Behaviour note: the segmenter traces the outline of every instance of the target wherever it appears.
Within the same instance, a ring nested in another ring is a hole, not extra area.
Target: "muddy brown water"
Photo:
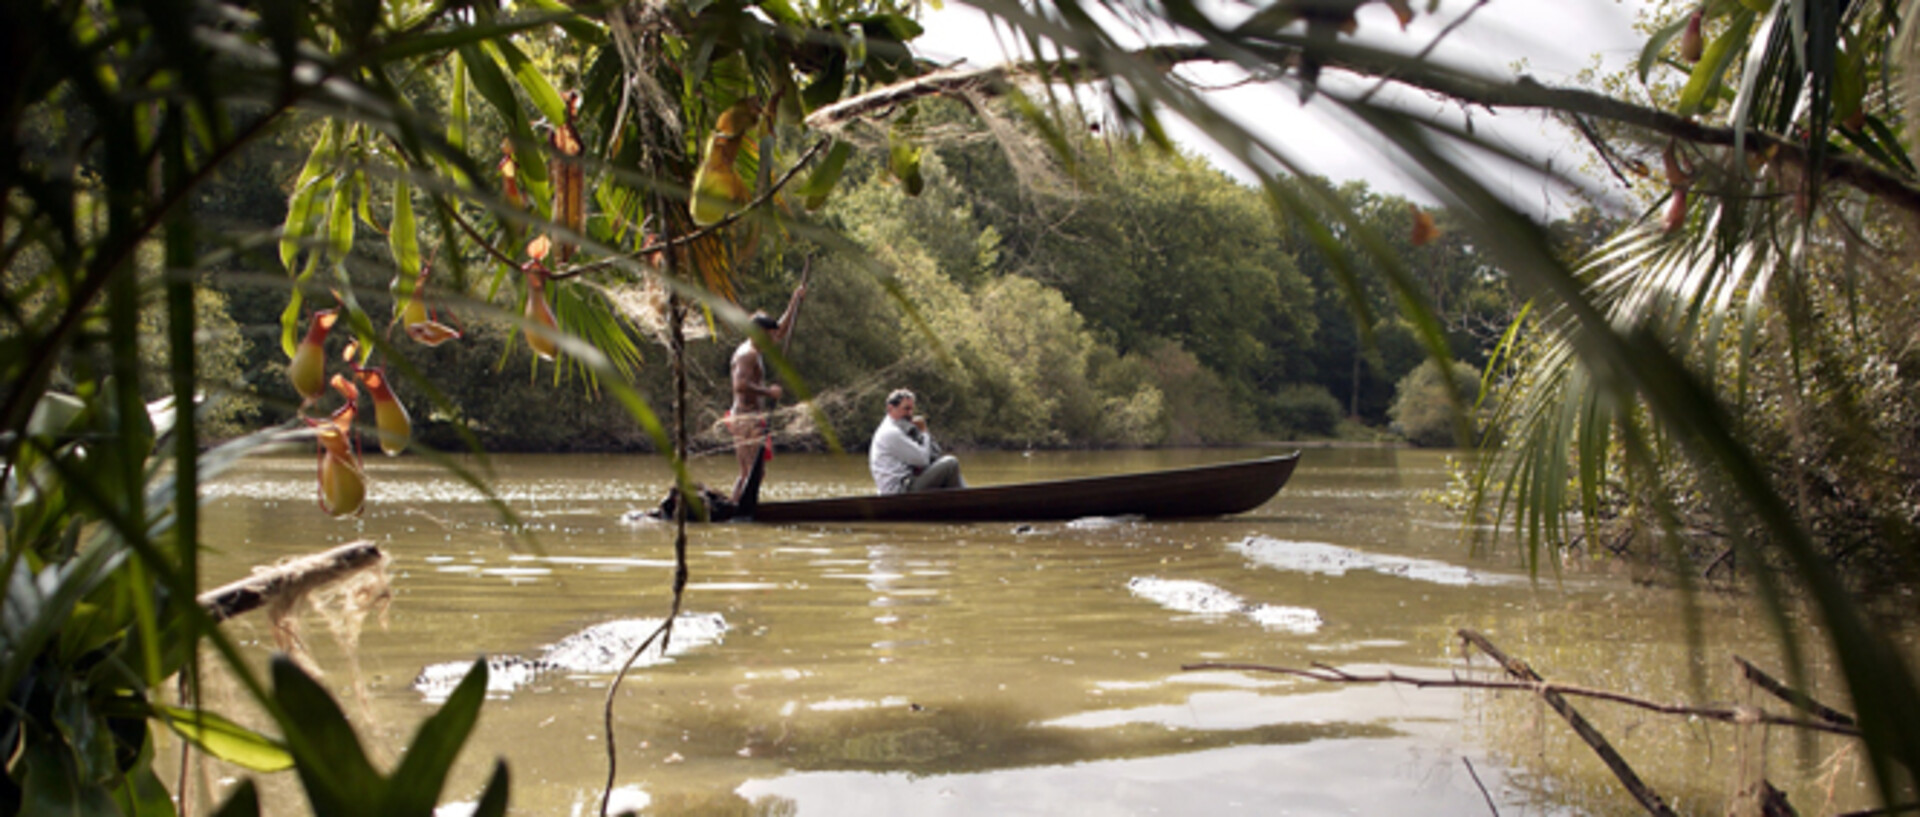
[[[1440,677],[1486,671],[1487,661],[1463,664],[1453,631],[1473,627],[1553,680],[1602,687],[1665,702],[1771,704],[1734,680],[1731,654],[1778,665],[1776,642],[1751,602],[1726,594],[1681,595],[1582,566],[1532,581],[1511,546],[1475,552],[1451,513],[1422,499],[1448,484],[1445,453],[1391,449],[1309,449],[1291,482],[1274,500],[1246,515],[1203,521],[1084,520],[1038,524],[717,526],[692,530],[687,612],[669,656],[645,656],[614,695],[615,807],[655,814],[881,815],[1390,814],[1471,815],[1500,814],[1633,814],[1639,809],[1552,713],[1524,694],[1323,683],[1254,671],[1183,671],[1185,663],[1228,662]],[[497,756],[511,767],[513,814],[595,815],[609,774],[603,713],[614,666],[670,605],[671,528],[621,523],[621,514],[657,501],[668,479],[662,460],[641,456],[493,456],[493,486],[533,538],[529,545],[469,486],[418,457],[372,460],[370,509],[361,520],[330,521],[316,509],[310,458],[257,459],[209,488],[205,584],[225,583],[258,565],[369,537],[390,553],[391,605],[354,634],[309,608],[295,619],[309,653],[381,768],[389,768],[460,668],[480,654],[496,657],[495,687],[443,797],[442,815],[465,814]],[[1650,782],[1684,813],[1724,813],[1745,769],[1762,768],[1808,814],[1870,805],[1861,758],[1845,743],[1721,726],[1596,703],[1578,703]],[[1271,450],[967,454],[966,477],[980,484],[1186,466],[1270,454]],[[864,458],[782,454],[772,465],[766,496],[785,499],[868,491]],[[309,813],[291,773],[259,777],[270,814]],[[225,626],[261,666],[274,645],[267,621],[256,613]],[[211,706],[258,724],[234,683],[211,672]],[[246,772],[211,763],[195,768],[196,789],[225,793]],[[724,486],[732,463],[717,457],[696,462],[697,477]],[[1820,662],[1811,669],[1829,703],[1844,706]],[[1698,622],[1701,660],[1689,662],[1687,621]]]

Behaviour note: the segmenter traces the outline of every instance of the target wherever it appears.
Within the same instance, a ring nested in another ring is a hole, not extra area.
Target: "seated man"
[[[886,414],[873,436],[869,451],[870,468],[879,493],[884,495],[936,489],[965,487],[957,459],[950,455],[942,456],[927,430],[926,418],[913,415],[916,404],[915,395],[907,389],[897,389],[886,398]]]

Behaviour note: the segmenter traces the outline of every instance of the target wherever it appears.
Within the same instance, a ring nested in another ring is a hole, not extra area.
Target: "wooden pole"
[[[223,621],[266,605],[275,598],[289,593],[300,592],[329,583],[379,563],[385,555],[372,540],[360,540],[299,559],[203,593],[196,600],[218,621]]]

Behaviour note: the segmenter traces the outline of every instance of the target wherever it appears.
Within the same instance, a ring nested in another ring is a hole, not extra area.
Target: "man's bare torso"
[[[762,399],[756,394],[754,388],[760,386],[764,378],[762,355],[750,340],[742,342],[734,353],[731,362],[733,393],[732,412],[736,415],[760,412],[763,407]]]

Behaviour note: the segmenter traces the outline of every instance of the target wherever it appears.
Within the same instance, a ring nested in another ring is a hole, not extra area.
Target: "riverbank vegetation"
[[[1049,12],[998,0],[977,3],[1007,26],[1080,57],[1025,67],[1056,80],[1090,80],[1113,118],[1093,126],[1049,85],[1002,72],[939,72],[904,49],[920,32],[913,5],[666,4],[584,9],[349,0],[325,5],[145,2],[13,3],[0,8],[16,80],[0,92],[0,239],[7,608],[0,668],[7,764],[0,803],[77,813],[167,814],[146,731],[162,723],[258,770],[296,765],[318,813],[426,813],[480,702],[477,686],[435,720],[391,780],[362,763],[335,774],[351,738],[317,686],[290,664],[276,665],[271,691],[196,603],[199,482],[246,453],[288,443],[315,452],[320,510],[350,517],[368,498],[361,440],[387,448],[672,449],[678,474],[720,394],[719,365],[752,306],[774,303],[802,276],[820,293],[776,368],[819,410],[792,412],[790,438],[858,439],[887,387],[913,384],[953,440],[1020,446],[1191,443],[1325,432],[1345,414],[1379,423],[1420,358],[1489,366],[1497,411],[1477,484],[1481,509],[1509,524],[1537,567],[1570,546],[1628,535],[1647,554],[1706,550],[1708,565],[1733,564],[1771,606],[1790,656],[1800,652],[1788,605],[1808,603],[1839,661],[1885,803],[1907,808],[1920,762],[1920,693],[1909,664],[1859,604],[1860,575],[1907,588],[1920,581],[1913,230],[1920,194],[1906,121],[1919,2],[1728,0],[1661,7],[1636,79],[1603,92],[1479,75],[1350,39],[1361,2],[1274,2],[1228,23],[1187,2],[1112,15],[1186,44],[1140,49],[1066,0]],[[1622,181],[1649,167],[1648,207],[1618,230],[1584,217],[1554,229],[1516,210],[1465,169],[1456,149],[1480,150],[1551,180],[1554,169],[1322,72],[1385,80],[1468,107],[1542,109],[1570,119]],[[1322,180],[1288,145],[1222,117],[1174,66],[1203,61],[1334,107],[1425,184],[1442,213]],[[280,728],[273,740],[155,694],[178,671],[191,689],[202,644],[228,662]],[[1249,189],[1162,148],[1168,116],[1186,118],[1259,178]],[[1367,25],[1421,18],[1409,2],[1383,0]],[[676,608],[687,578],[685,528],[677,530]],[[948,137],[963,122],[998,137],[973,143]],[[1608,242],[1571,264],[1589,225]],[[482,806],[505,811],[505,771]]]
[[[1008,120],[1008,141],[981,140],[964,107],[930,106],[921,193],[910,196],[877,155],[854,155],[819,218],[864,251],[862,258],[807,239],[759,242],[735,284],[740,304],[777,311],[805,269],[811,288],[788,358],[820,413],[787,407],[779,444],[818,449],[829,439],[814,423],[828,422],[832,438],[857,444],[870,432],[883,394],[901,385],[919,389],[945,441],[973,447],[1085,447],[1230,444],[1272,439],[1392,438],[1391,404],[1444,417],[1451,405],[1440,391],[1403,396],[1396,388],[1426,355],[1381,278],[1360,269],[1362,286],[1350,292],[1298,223],[1273,217],[1264,194],[1192,155],[1167,154],[1115,129],[1079,120],[1069,141],[1078,175],[1071,179],[1030,129]],[[438,373],[447,408],[416,419],[423,444],[459,448],[464,430],[492,451],[651,451],[656,441],[619,403],[576,372],[535,367],[510,315],[446,304],[464,337],[420,352],[418,366]],[[1417,248],[1407,227],[1414,204],[1354,182],[1336,195],[1409,260],[1409,271],[1444,320],[1450,352],[1462,365],[1483,365],[1520,304],[1489,257],[1439,217],[1439,236]],[[230,391],[248,420],[223,426],[235,430],[285,422],[301,402],[285,379],[281,338],[285,299],[247,275],[212,278],[236,325],[217,335],[243,352],[244,387]],[[304,157],[291,149],[310,130],[296,128],[247,154],[259,171],[216,178],[198,210],[202,217],[268,231],[285,220],[287,195]],[[716,424],[731,399],[724,371],[740,332],[702,317],[689,344],[690,421],[720,447]],[[390,257],[379,230],[391,221],[391,195],[372,187],[348,268],[365,310],[389,312]],[[636,319],[615,324],[646,359],[663,358],[666,343],[659,291],[630,293]],[[667,367],[641,365],[632,373],[639,393],[656,398],[671,392]],[[422,247],[457,247],[462,237],[424,219],[418,226]],[[1409,435],[1422,445],[1458,445],[1450,421]],[[424,385],[402,380],[396,388],[408,405],[429,405]],[[1593,232],[1585,214],[1556,228],[1570,243]],[[1048,173],[1048,184],[1024,178],[1009,152]],[[486,251],[470,247],[462,263],[485,264]],[[501,126],[476,114],[475,131]]]

